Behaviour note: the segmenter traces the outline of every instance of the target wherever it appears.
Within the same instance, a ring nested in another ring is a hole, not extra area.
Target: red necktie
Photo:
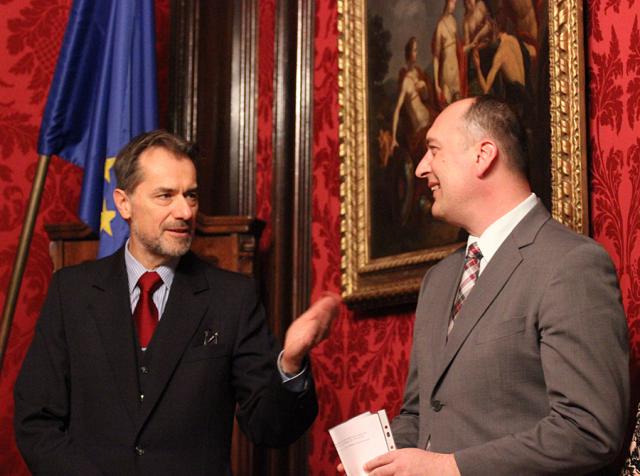
[[[138,285],[140,289],[140,296],[133,314],[140,346],[143,349],[147,347],[158,323],[158,311],[153,301],[152,297],[154,292],[162,283],[161,277],[155,272],[146,272],[139,278]]]

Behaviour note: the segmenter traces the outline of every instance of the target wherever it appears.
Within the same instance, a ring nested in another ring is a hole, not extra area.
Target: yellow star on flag
[[[105,160],[104,171],[104,178],[107,183],[110,183],[110,172],[115,162],[115,158],[113,156],[112,158],[108,158]]]
[[[103,200],[103,206],[100,218],[100,231],[105,231],[109,236],[113,236],[111,226],[111,221],[115,218],[116,212],[108,209],[106,204],[106,200]]]

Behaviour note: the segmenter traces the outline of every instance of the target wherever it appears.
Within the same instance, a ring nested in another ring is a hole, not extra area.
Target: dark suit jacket
[[[502,475],[583,474],[600,468],[615,457],[621,446],[626,426],[629,400],[627,329],[614,268],[606,252],[592,240],[569,230],[549,217],[548,213],[540,203],[519,223],[485,268],[461,309],[447,343],[447,329],[454,297],[462,272],[464,248],[430,269],[424,280],[417,308],[411,364],[401,413],[392,423],[397,446],[425,448],[430,441],[430,451],[453,453],[462,475]]]
[[[164,313],[145,355],[136,349],[123,251],[98,261],[64,269],[54,274],[32,343],[15,386],[15,422],[17,443],[30,469],[37,474],[115,474],[192,475],[229,473],[230,444],[234,412],[243,431],[256,443],[272,446],[286,445],[298,438],[312,422],[318,410],[310,376],[306,390],[298,394],[284,389],[276,365],[277,349],[269,331],[251,279],[214,268],[188,253],[179,263]],[[219,334],[209,345],[203,345],[205,330]]]

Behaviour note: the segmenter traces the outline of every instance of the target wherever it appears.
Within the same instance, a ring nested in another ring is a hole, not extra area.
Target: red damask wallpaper
[[[640,28],[638,23],[640,14],[640,1],[632,0],[591,0],[589,4],[588,40],[589,60],[588,70],[591,177],[590,188],[593,237],[605,246],[616,264],[629,325],[632,357],[631,372],[633,400],[637,402],[640,397],[640,244],[638,240],[640,235],[640,141],[638,131],[640,127]]]
[[[271,210],[272,165],[273,147],[272,133],[273,125],[273,111],[274,89],[273,85],[274,65],[275,5],[275,0],[262,0],[259,4],[259,27],[258,82],[259,93],[258,102],[258,131],[256,157],[256,217],[266,222],[266,226],[261,236],[260,247],[260,256],[267,256],[271,245]]]
[[[320,413],[310,432],[309,443],[309,471],[311,475],[333,475],[338,461],[336,453],[327,431],[330,427],[364,411],[385,408],[391,418],[398,414],[407,373],[413,324],[413,314],[372,317],[351,312],[344,310],[334,323],[330,338],[313,351],[312,360],[318,393]],[[328,0],[316,2],[314,93],[314,112],[312,230],[312,243],[313,301],[324,290],[340,292],[340,257],[338,121],[338,83],[337,16],[336,1]]]

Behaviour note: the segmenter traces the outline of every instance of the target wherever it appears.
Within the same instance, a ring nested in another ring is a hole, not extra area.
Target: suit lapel
[[[461,277],[465,254],[465,249],[463,246],[452,258],[446,262],[446,266],[442,271],[442,277],[429,283],[434,296],[444,298],[442,299],[433,299],[433,305],[428,311],[429,315],[438,316],[437,321],[434,326],[434,334],[433,343],[439,359],[442,359],[447,341],[447,331],[453,303]]]
[[[96,297],[89,305],[89,315],[93,316],[96,322],[102,342],[104,350],[111,365],[114,380],[119,390],[132,423],[136,421],[138,394],[138,388],[135,347],[129,296],[128,280],[124,261],[123,248],[111,257],[103,261],[104,265],[91,279],[93,288],[96,292]]]
[[[439,370],[440,375],[444,372],[468,336],[487,309],[500,292],[513,272],[523,260],[519,250],[511,238],[507,238],[480,277],[464,303],[456,320],[447,342]]]
[[[494,301],[523,259],[520,249],[533,243],[538,232],[544,223],[549,219],[549,215],[544,206],[539,203],[522,220],[505,240],[482,273],[463,305],[446,344],[439,364],[435,382],[440,380],[477,323],[483,316],[490,305]],[[452,300],[447,300],[449,306],[447,315],[449,319],[451,310]],[[455,287],[457,291],[457,288],[461,273],[460,269]],[[458,267],[463,268],[460,262]],[[446,326],[444,332],[446,337]],[[448,319],[441,319],[448,322]]]
[[[210,296],[208,292],[209,286],[201,264],[189,254],[182,258],[175,275],[166,307],[163,315],[150,343],[150,349],[153,353],[153,362],[154,371],[150,373],[146,388],[145,403],[139,423],[142,426],[159,400],[177,365],[197,329],[207,309]]]

